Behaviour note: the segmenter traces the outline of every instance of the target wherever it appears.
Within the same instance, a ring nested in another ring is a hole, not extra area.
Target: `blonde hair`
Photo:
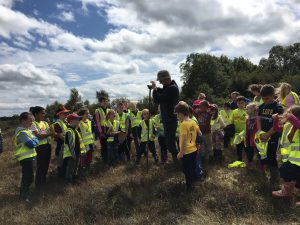
[[[246,107],[247,108],[254,108],[254,115],[257,115],[259,106],[257,103],[251,102],[253,103],[249,103]]]
[[[107,112],[107,113],[106,117],[107,121],[112,114],[115,115],[116,115],[116,114],[115,110],[111,109],[110,108]]]
[[[291,93],[292,88],[290,84],[288,83],[280,83],[280,85],[277,91],[278,91],[278,95],[280,100],[284,100],[286,97],[287,96]]]

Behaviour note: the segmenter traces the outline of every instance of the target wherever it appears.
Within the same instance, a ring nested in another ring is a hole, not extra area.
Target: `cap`
[[[69,123],[73,121],[74,120],[79,120],[83,117],[77,115],[77,114],[74,113],[67,116],[67,122]]]
[[[59,109],[56,113],[57,116],[61,115],[59,114],[67,113],[70,111],[65,108],[61,108],[63,109]]]
[[[164,70],[162,70],[158,72],[157,77],[157,81],[159,81],[164,80],[169,78],[170,80],[171,77],[168,71]]]

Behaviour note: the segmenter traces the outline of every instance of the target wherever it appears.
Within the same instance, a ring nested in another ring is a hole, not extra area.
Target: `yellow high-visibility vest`
[[[138,111],[136,115],[132,112],[129,113],[130,118],[131,122],[131,128],[133,128],[139,126],[142,120],[142,115],[141,111]]]
[[[291,95],[294,99],[294,103],[295,105],[299,105],[299,96],[294,92],[292,92],[284,98],[281,102],[281,105],[284,107],[288,107],[286,105],[286,101],[287,97]]]
[[[215,131],[218,130],[222,129],[221,128],[220,122],[221,118],[220,114],[216,119],[211,119],[210,126],[211,124],[211,129]]]
[[[146,124],[144,120],[141,123],[142,130],[141,133],[141,142],[146,142],[148,141],[148,128],[149,130],[149,135],[150,139],[149,139],[150,141],[154,141],[153,134],[153,122],[151,118],[149,121],[149,128]]]
[[[289,153],[288,160],[291,163],[295,165],[300,166],[300,133],[298,128],[294,135],[293,139],[288,148]]]
[[[83,121],[80,121],[79,125],[80,129],[80,133],[82,138],[83,144],[87,147],[89,147],[87,146],[94,143],[94,137],[93,137],[91,121],[88,120],[87,123]]]
[[[120,127],[122,132],[125,132],[126,130],[126,121],[128,114],[123,112],[122,111],[121,117],[118,112],[117,117],[118,122],[119,120]]]
[[[234,145],[238,145],[244,141],[245,137],[245,131],[243,131],[239,133],[236,133],[234,137],[233,142]]]
[[[18,143],[18,138],[21,133],[25,133],[28,137],[32,139],[35,138],[35,137],[29,129],[25,129],[27,130],[22,130],[17,133],[14,138],[15,154],[17,160],[19,161],[30,158],[35,157],[37,154],[35,148],[30,148],[27,146],[22,142]]]
[[[68,132],[71,134],[72,138],[71,148],[74,149],[75,147],[75,134],[76,131],[79,138],[80,148],[80,152],[81,154],[85,154],[86,153],[86,149],[84,144],[83,143],[80,133],[75,129],[75,132],[74,132],[74,130],[70,128],[68,128],[67,131]],[[64,143],[64,147],[63,158],[64,159],[68,157],[72,157],[72,154],[69,147],[67,143]]]
[[[109,121],[107,121],[108,127],[112,127],[112,132],[117,132],[119,129],[119,122],[118,120],[114,120],[113,124],[112,125],[111,121],[107,120]],[[107,142],[114,142],[114,138],[115,137],[111,136],[107,138]]]
[[[64,136],[65,136],[67,129],[68,129],[66,123],[64,121],[60,120],[56,121],[53,125],[53,129],[54,129],[54,125],[57,124],[61,127],[63,135]]]
[[[231,117],[232,110],[230,110],[227,112],[224,110],[220,110],[220,111],[219,113],[222,118],[225,125],[226,126],[230,124],[230,115]]]
[[[102,108],[101,106],[100,108],[97,108],[95,112],[95,113],[99,113],[100,119],[100,125],[104,127],[106,126],[107,121],[106,117],[107,113],[106,114]]]
[[[287,122],[288,123],[285,123],[283,130],[282,135],[280,139],[280,150],[282,158],[282,161],[285,162],[288,160],[289,152],[289,147],[290,143],[288,139],[288,136],[292,128],[293,127],[291,123]]]
[[[255,143],[261,157],[261,159],[263,159],[267,158],[268,141],[270,140],[265,141],[267,142],[262,142],[260,139],[260,137],[261,135],[267,133],[263,131],[258,131],[255,135]]]
[[[48,130],[50,129],[50,128],[47,122],[43,121],[37,122],[38,121],[33,121],[34,126],[39,130],[37,131],[44,133]],[[39,146],[50,143],[51,141],[50,142],[50,137],[46,138],[45,138],[41,140],[39,140],[38,146]]]

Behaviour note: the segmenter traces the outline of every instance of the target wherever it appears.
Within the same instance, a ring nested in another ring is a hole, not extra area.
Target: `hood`
[[[170,84],[171,85],[163,86],[163,88],[166,88],[171,86],[174,86],[178,88],[178,86],[175,80],[172,80]]]

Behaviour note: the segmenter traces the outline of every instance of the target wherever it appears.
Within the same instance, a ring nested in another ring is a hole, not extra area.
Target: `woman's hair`
[[[20,122],[26,121],[29,117],[33,117],[32,113],[28,112],[24,112],[20,114],[19,119]]]
[[[279,98],[282,100],[286,98],[285,97],[289,95],[291,91],[292,88],[290,84],[288,83],[280,83],[280,85],[278,89]]]
[[[293,115],[299,119],[300,119],[300,106],[292,106],[290,109],[290,111]]]
[[[226,102],[227,103],[224,103],[223,107],[226,108],[224,107],[230,108],[231,107],[230,103]]]
[[[45,110],[43,107],[39,106],[34,106],[36,107],[31,108],[31,113],[35,116],[42,111]]]
[[[262,85],[260,84],[251,84],[250,86],[249,84],[248,90],[252,92],[255,92],[253,91],[260,93],[260,91],[262,87]]]
[[[208,101],[204,100],[200,103],[200,106],[209,107],[210,105]]]
[[[214,105],[211,105],[211,112],[213,112],[212,119],[214,120],[218,118],[219,112],[218,106],[216,104],[212,104]]]
[[[89,109],[85,107],[83,108],[81,108],[77,114],[79,115],[77,116],[82,116],[90,111],[89,110]]]

